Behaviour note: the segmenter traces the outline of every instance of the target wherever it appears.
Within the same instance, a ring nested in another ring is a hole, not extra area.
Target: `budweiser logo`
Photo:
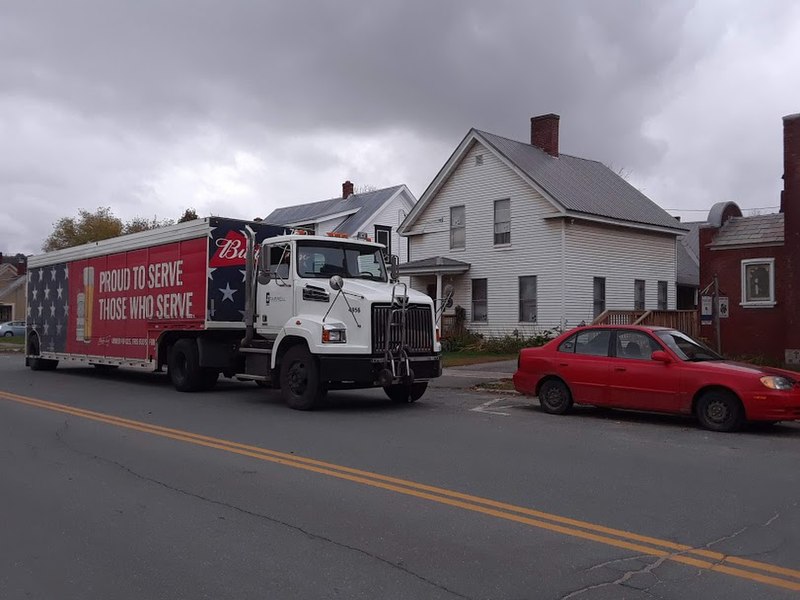
[[[229,231],[225,238],[220,238],[213,241],[217,249],[210,261],[210,266],[214,268],[241,265],[245,265],[247,252],[247,242],[245,237],[242,233],[235,231]],[[254,252],[259,250],[257,245]]]

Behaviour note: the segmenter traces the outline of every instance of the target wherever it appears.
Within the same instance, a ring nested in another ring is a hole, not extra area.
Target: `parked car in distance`
[[[774,422],[800,419],[800,374],[786,370],[728,361],[700,342],[676,330],[660,327],[606,325],[581,327],[568,331],[541,347],[524,349],[520,352],[517,370],[513,377],[514,386],[519,393],[538,397],[543,410],[552,414],[564,414],[577,404],[666,413],[695,415],[703,427],[716,431],[736,431],[746,421]]]
[[[11,321],[0,324],[0,337],[23,336],[25,335],[25,321]]]

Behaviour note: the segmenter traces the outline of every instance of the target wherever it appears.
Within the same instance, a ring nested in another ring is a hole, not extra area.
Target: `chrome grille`
[[[408,307],[405,318],[406,328],[406,349],[409,354],[429,353],[433,351],[433,337],[432,314],[430,306],[413,304]],[[397,349],[401,339],[401,327],[402,317],[399,310],[393,310],[390,305],[372,305],[372,345],[374,353],[385,353],[387,342],[386,335],[387,323],[391,317],[389,340],[392,351]]]

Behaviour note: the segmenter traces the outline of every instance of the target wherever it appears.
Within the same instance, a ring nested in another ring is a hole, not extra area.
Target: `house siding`
[[[455,286],[454,305],[465,307],[469,329],[491,336],[511,334],[529,335],[558,327],[572,327],[592,320],[593,276],[606,277],[606,308],[633,309],[634,279],[646,279],[646,308],[657,308],[657,281],[668,281],[668,308],[675,308],[676,236],[546,217],[560,214],[555,207],[491,151],[476,142],[416,221],[409,237],[412,260],[444,255],[470,264],[470,270],[463,276],[444,277],[444,282]],[[519,322],[519,276],[537,276],[537,323]],[[494,201],[509,197],[511,208],[511,243],[507,246],[494,246]],[[472,322],[471,279],[487,278],[488,320],[484,323]],[[466,249],[450,250],[450,207],[466,206]],[[413,277],[412,286],[424,292],[434,277]],[[482,165],[477,165],[475,156],[483,154]]]

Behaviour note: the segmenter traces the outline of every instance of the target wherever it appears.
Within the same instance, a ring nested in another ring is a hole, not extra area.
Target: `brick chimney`
[[[345,199],[354,194],[354,186],[352,182],[348,180],[342,184],[342,198]]]
[[[791,244],[795,248],[800,247],[800,113],[783,117],[784,157],[783,190],[781,194],[781,208],[785,215],[785,238],[787,245]]]
[[[555,157],[559,157],[559,115],[551,113],[550,114],[542,115],[531,118],[531,145],[535,146]]]

